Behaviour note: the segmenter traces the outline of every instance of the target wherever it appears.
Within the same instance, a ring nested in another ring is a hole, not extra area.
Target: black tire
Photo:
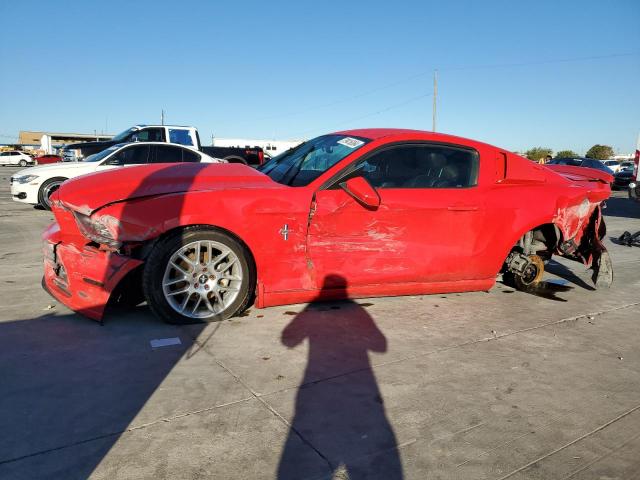
[[[217,229],[204,227],[189,227],[183,230],[178,231],[162,239],[154,246],[145,263],[143,274],[143,289],[146,300],[153,313],[164,321],[171,324],[189,324],[207,322],[220,321],[240,313],[245,310],[253,299],[256,283],[256,272],[253,259],[246,246],[231,236]],[[162,282],[167,265],[172,255],[183,246],[198,240],[210,240],[221,243],[233,251],[240,263],[242,272],[242,284],[236,298],[222,313],[213,315],[204,319],[197,319],[182,315],[172,308],[164,296]]]
[[[38,204],[46,210],[51,210],[49,198],[60,186],[67,178],[57,177],[48,180],[43,183],[40,188],[38,194]]]

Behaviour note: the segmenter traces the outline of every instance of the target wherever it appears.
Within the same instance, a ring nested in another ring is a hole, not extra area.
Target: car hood
[[[240,164],[213,164],[191,163],[189,164],[159,164],[120,168],[82,176],[65,182],[57,192],[59,201],[67,207],[87,215],[106,205],[132,199],[183,192],[217,190],[235,188],[283,188],[266,175],[250,167]]]
[[[31,175],[48,176],[57,172],[76,175],[84,173],[82,171],[91,172],[96,168],[97,163],[87,162],[57,162],[57,163],[41,165],[27,168],[16,172],[13,176]]]

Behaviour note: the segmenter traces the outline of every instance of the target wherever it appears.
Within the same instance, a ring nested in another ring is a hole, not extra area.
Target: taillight
[[[264,152],[262,151],[260,151],[258,152],[259,164],[263,164],[264,160]]]
[[[637,149],[635,153],[634,162],[634,172],[633,174],[634,178],[638,180],[638,175],[640,159],[640,149]]]

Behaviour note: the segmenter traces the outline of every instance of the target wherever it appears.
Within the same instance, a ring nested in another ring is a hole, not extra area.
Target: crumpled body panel
[[[264,174],[242,165],[153,165],[120,169],[79,178],[64,184],[53,197],[53,210],[60,228],[54,227],[46,234],[46,243],[57,245],[55,261],[45,260],[45,282],[50,291],[66,305],[91,317],[100,319],[110,295],[126,274],[142,264],[157,240],[167,233],[190,225],[217,228],[241,240],[253,258],[257,272],[256,305],[261,306],[300,302],[318,298],[336,298],[485,290],[491,287],[511,250],[526,233],[540,227],[549,234],[544,246],[554,253],[594,267],[595,280],[605,285],[611,278],[610,262],[602,241],[601,203],[611,194],[604,174],[588,169],[547,168],[492,146],[462,138],[417,131],[372,129],[341,133],[371,138],[370,143],[349,155],[305,186],[293,187],[276,183]],[[362,157],[392,144],[404,142],[426,142],[460,146],[477,151],[479,160],[478,183],[468,188],[377,188],[381,203],[376,208],[366,208],[331,180]],[[77,225],[78,215],[82,215],[83,226],[95,224],[98,233],[112,236],[111,246],[90,241]],[[327,284],[327,278],[344,278],[349,286]],[[62,264],[67,278],[58,278]]]

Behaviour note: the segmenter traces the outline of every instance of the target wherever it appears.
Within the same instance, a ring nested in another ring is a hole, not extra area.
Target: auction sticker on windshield
[[[338,143],[353,149],[354,148],[359,147],[364,144],[364,142],[360,140],[350,137],[346,137],[336,142]]]

